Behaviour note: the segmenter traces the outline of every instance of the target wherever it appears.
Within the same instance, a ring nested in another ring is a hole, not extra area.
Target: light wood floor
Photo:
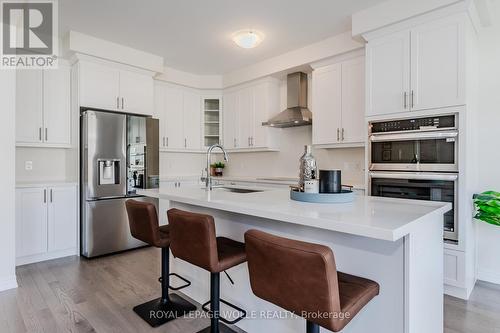
[[[198,331],[208,325],[208,320],[192,319],[179,319],[166,324],[156,329],[152,329],[130,309],[136,305],[159,296],[159,284],[157,280],[160,273],[160,253],[158,249],[146,248],[112,256],[89,260],[71,257],[23,266],[17,268],[19,288],[0,293],[0,332],[45,332],[49,333],[64,332],[111,332],[126,333],[149,332],[189,333]],[[445,297],[445,333],[500,333],[500,287],[481,283],[476,286],[469,303],[450,297]]]

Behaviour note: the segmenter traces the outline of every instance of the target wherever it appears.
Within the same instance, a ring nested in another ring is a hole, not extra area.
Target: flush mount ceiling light
[[[263,35],[255,30],[248,29],[246,30],[242,30],[235,33],[233,35],[232,39],[235,43],[237,45],[242,48],[248,49],[253,48],[257,46],[261,43],[263,39]]]

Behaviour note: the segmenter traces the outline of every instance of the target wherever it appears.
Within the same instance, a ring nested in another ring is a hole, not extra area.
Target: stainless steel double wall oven
[[[456,115],[445,115],[442,116],[374,122],[370,123],[369,148],[370,161],[369,166],[369,193],[374,196],[450,202],[453,206],[453,210],[444,215],[444,239],[452,241],[458,241],[458,218],[457,214],[458,192],[458,120]]]

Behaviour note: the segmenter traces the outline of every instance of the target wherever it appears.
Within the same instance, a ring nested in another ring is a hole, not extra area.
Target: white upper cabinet
[[[459,16],[454,16],[421,25],[411,29],[370,40],[366,46],[367,86],[366,116],[372,116],[428,109],[434,109],[465,104],[465,35],[464,20]]]
[[[109,110],[115,110],[129,113],[149,115],[153,115],[154,93],[154,85],[152,75],[150,73],[103,63],[96,63],[85,61],[78,62],[79,70],[79,105],[85,107],[92,107]]]
[[[42,70],[18,70],[16,80],[16,144],[43,143],[42,135],[43,129],[43,75]]]
[[[188,150],[201,150],[201,99],[200,95],[196,90],[171,84],[164,83],[157,81],[154,89],[155,93],[154,100],[155,109],[154,114],[158,118],[160,123],[159,127],[160,133],[159,138],[160,142],[159,146],[161,150],[173,150],[177,151]]]
[[[152,115],[153,113],[154,91],[154,83],[151,76],[133,72],[123,71],[120,71],[120,100],[122,108],[128,112],[137,114]]]
[[[120,106],[120,94],[119,90],[120,86],[120,73],[118,69],[95,63],[87,62],[79,62],[79,92],[80,106],[89,107],[93,107],[110,110],[117,110]]]
[[[201,98],[199,94],[192,91],[185,91],[183,97],[183,120],[184,148],[191,150],[201,149]]]
[[[358,57],[353,59],[318,68],[313,71],[312,94],[313,128],[313,145],[332,145],[336,147],[351,146],[363,146],[366,129],[364,119],[365,74],[363,57]]]
[[[410,57],[410,31],[403,31],[392,35],[376,39],[368,43],[366,47],[366,77],[367,90],[366,116],[382,114],[388,114],[409,111]]]
[[[70,95],[70,68],[61,66],[56,70],[45,70],[43,74],[44,99],[43,104],[44,129],[43,138],[45,143],[56,145],[70,145],[71,128]]]
[[[223,100],[224,104],[223,117],[223,144],[226,149],[234,149],[238,147],[237,137],[238,129],[237,130],[238,123],[238,95],[236,91],[224,93]]]
[[[464,84],[465,80],[464,39],[464,22],[456,18],[449,18],[421,26],[411,30],[411,89],[411,106],[413,110],[430,109],[465,104],[465,89]]]
[[[39,146],[67,148],[71,146],[71,124],[70,95],[70,68],[64,64],[60,64],[58,69],[36,70],[26,70],[18,71],[16,85],[16,144],[19,146]]]
[[[341,94],[342,80],[341,63],[321,68],[313,71],[312,95],[313,125],[313,144],[327,144],[340,142],[341,116],[342,105]]]
[[[367,131],[365,124],[365,60],[363,56],[358,58],[343,62],[342,65],[342,125],[341,138],[343,143],[364,143]]]
[[[223,128],[224,146],[227,149],[234,149],[269,150],[276,149],[276,144],[275,135],[278,129],[262,126],[262,122],[266,121],[273,115],[279,112],[279,86],[278,81],[268,78],[253,83],[231,88],[224,92]]]

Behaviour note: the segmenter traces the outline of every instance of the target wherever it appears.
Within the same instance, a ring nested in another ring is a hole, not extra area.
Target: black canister
[[[341,174],[341,170],[319,170],[319,193],[340,193],[342,189]]]

